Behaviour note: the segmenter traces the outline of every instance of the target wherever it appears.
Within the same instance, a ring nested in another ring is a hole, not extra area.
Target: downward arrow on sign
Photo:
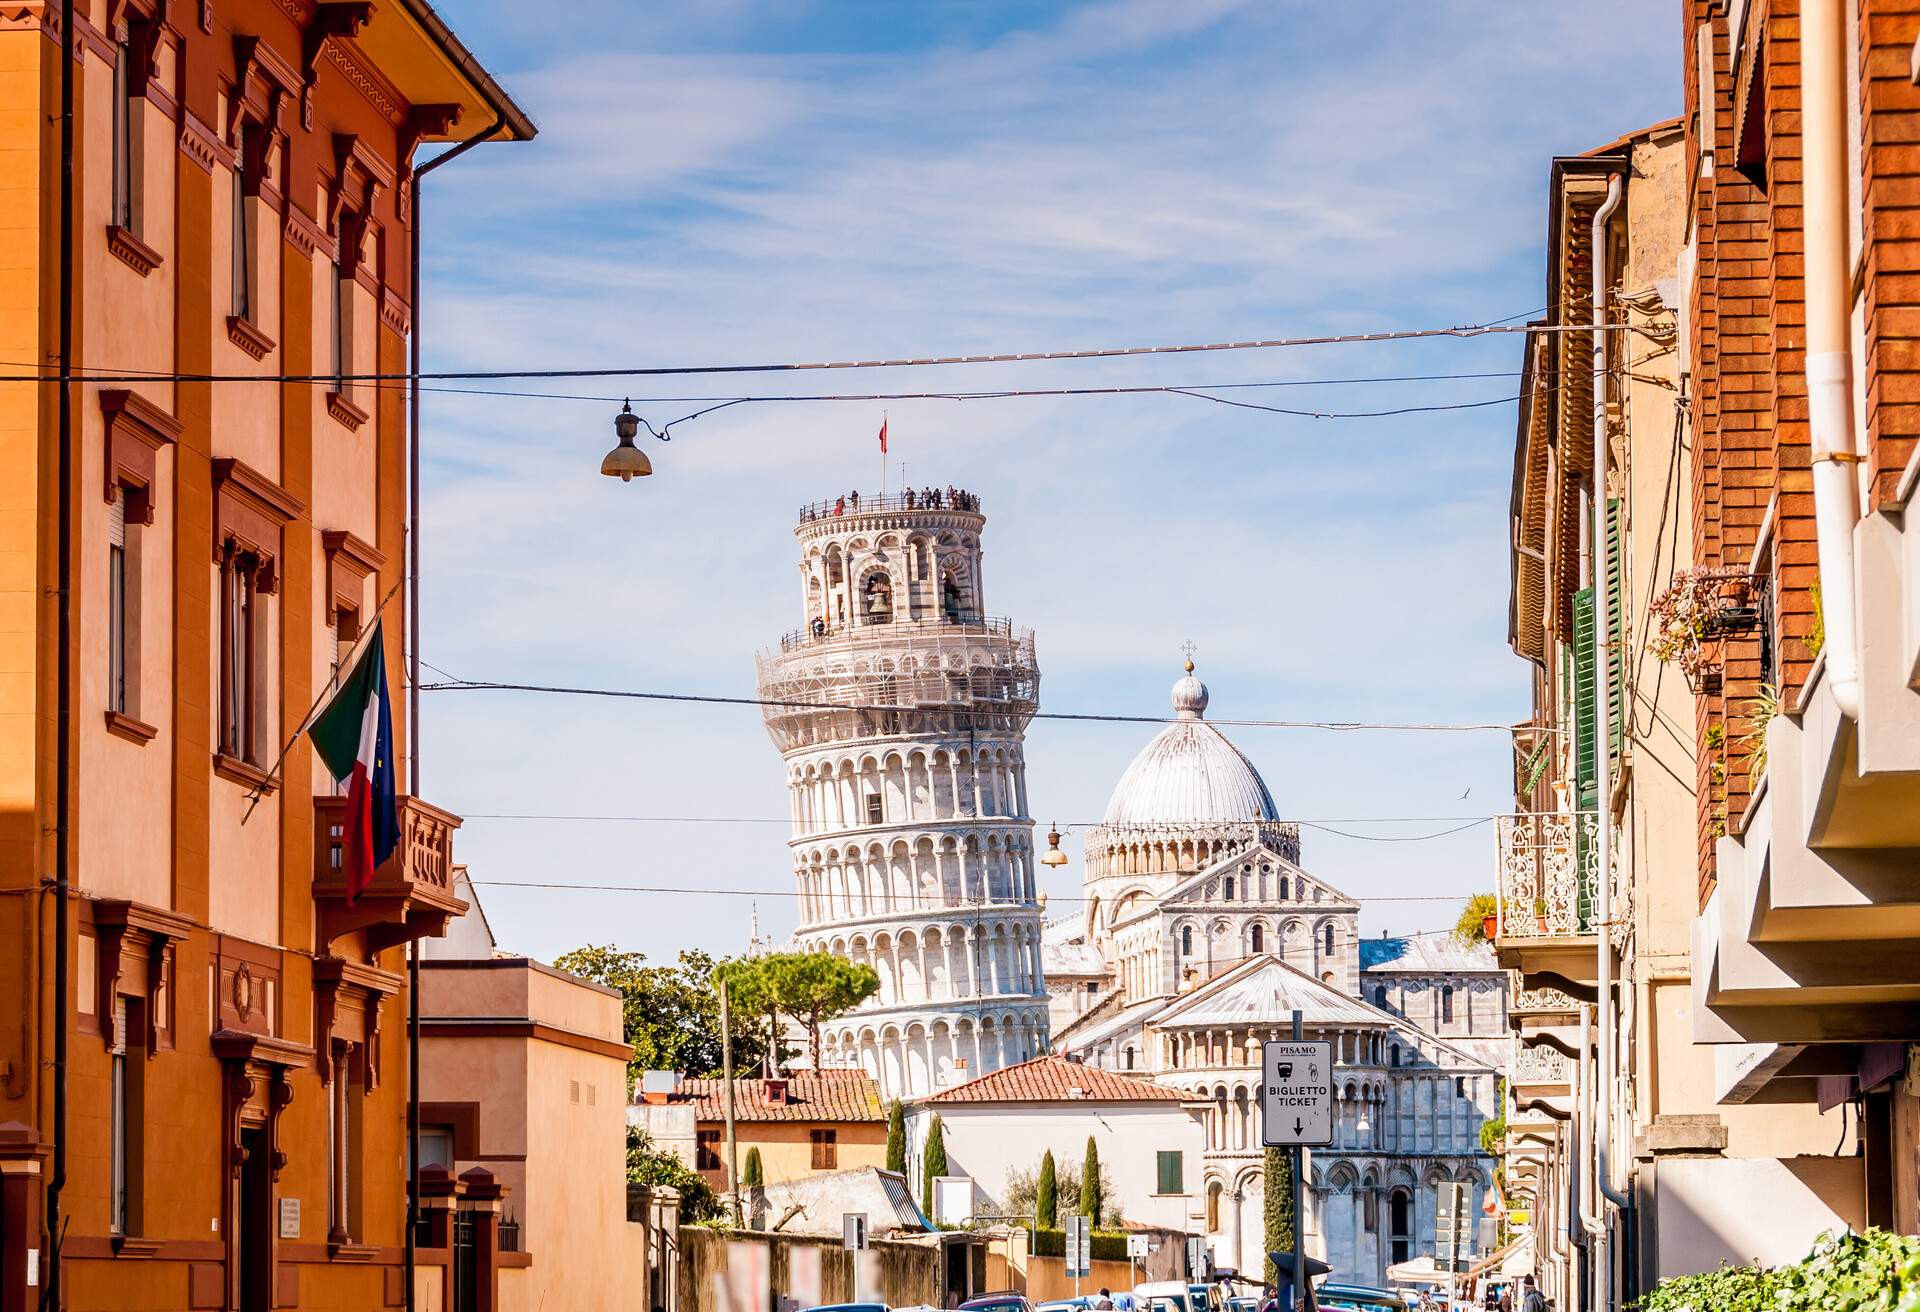
[[[1295,1131],[1296,1135],[1301,1135],[1303,1132],[1303,1122],[1298,1116],[1296,1119]]]

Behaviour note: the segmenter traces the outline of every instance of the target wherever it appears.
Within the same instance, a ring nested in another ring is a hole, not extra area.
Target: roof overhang
[[[449,105],[460,111],[450,121],[431,124],[421,140],[445,142],[464,139],[498,121],[497,140],[524,141],[534,137],[538,129],[426,0],[394,0],[374,6],[371,16],[353,40],[412,106]]]

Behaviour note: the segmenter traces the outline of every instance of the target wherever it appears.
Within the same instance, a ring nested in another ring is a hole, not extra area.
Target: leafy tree
[[[1483,1152],[1496,1156],[1500,1155],[1507,1128],[1505,1113],[1507,1102],[1507,1082],[1502,1078],[1498,1083],[1498,1113],[1493,1117],[1483,1121],[1479,1128],[1479,1141]]]
[[[743,1174],[743,1187],[752,1188],[762,1187],[765,1183],[763,1167],[760,1152],[757,1146],[750,1146],[746,1157]]]
[[[932,1120],[923,1153],[922,1210],[929,1220],[934,1219],[933,1191],[934,1179],[948,1174],[948,1161],[945,1147],[943,1126],[939,1116],[935,1115]]]
[[[683,951],[673,966],[648,965],[642,953],[622,951],[612,946],[586,946],[559,956],[553,964],[558,968],[616,989],[622,993],[624,1031],[634,1051],[628,1070],[674,1070],[699,1079],[719,1076],[722,1062],[716,971],[724,966],[702,951]],[[731,1042],[737,1069],[749,1069],[763,1062],[768,1042],[751,1012],[735,1011],[730,1018]]]
[[[728,991],[730,1021],[737,1030],[747,1017],[765,1018],[766,1031],[761,1062],[765,1076],[772,1077],[781,1055],[778,1046],[778,1002],[764,958],[748,957],[723,961],[712,971],[716,988],[723,979]],[[736,1076],[745,1070],[744,1064],[736,1059]]]
[[[1046,1150],[1041,1162],[1036,1190],[1035,1211],[1038,1225],[1049,1229],[1056,1228],[1058,1221],[1058,1186],[1056,1165],[1051,1150]]]
[[[1292,1252],[1294,1248],[1294,1221],[1292,1201],[1292,1155],[1285,1149],[1270,1147],[1265,1150],[1264,1189],[1264,1231],[1267,1252]]]
[[[1103,1192],[1102,1186],[1103,1182],[1101,1166],[1095,1139],[1091,1134],[1088,1138],[1081,1174],[1079,1196],[1079,1212],[1089,1218],[1091,1227],[1098,1228],[1102,1222]]]
[[[907,1164],[906,1141],[903,1104],[898,1098],[891,1103],[886,1148],[886,1169],[904,1174]]]
[[[1074,1212],[1081,1192],[1080,1165],[1070,1162],[1063,1167],[1055,1160],[1054,1219],[1052,1226],[1039,1219],[1042,1215],[1039,1203],[1040,1168],[1009,1168],[1001,1201],[1008,1214],[1019,1216],[1033,1215],[1041,1230],[1058,1229],[1062,1221],[1062,1213]],[[1102,1225],[1108,1232],[1124,1226],[1123,1208],[1115,1201],[1119,1196],[1109,1166],[1103,1161],[1100,1166],[1099,1178],[1102,1201]]]
[[[641,1127],[631,1126],[627,1133],[627,1178],[629,1182],[674,1188],[679,1191],[679,1211],[681,1222],[690,1223],[717,1218],[723,1213],[717,1194],[708,1182],[673,1153],[656,1147]]]
[[[871,966],[854,963],[827,951],[804,953],[782,953],[756,959],[751,964],[758,969],[772,1006],[804,1025],[808,1032],[811,1061],[815,1069],[820,1069],[820,1030],[822,1023],[853,1009],[879,990],[879,977]]]

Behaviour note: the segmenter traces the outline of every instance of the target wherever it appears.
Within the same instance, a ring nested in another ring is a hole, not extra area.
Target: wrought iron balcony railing
[[[1508,815],[1498,818],[1499,859],[1497,940],[1580,937],[1594,934],[1597,929],[1597,816],[1591,812]]]

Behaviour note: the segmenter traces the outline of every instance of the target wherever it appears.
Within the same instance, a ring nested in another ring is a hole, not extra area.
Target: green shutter
[[[1176,1195],[1185,1193],[1183,1174],[1183,1154],[1179,1151],[1160,1151],[1157,1155],[1157,1193],[1164,1195]]]
[[[1626,571],[1624,561],[1624,542],[1621,501],[1611,497],[1606,504],[1606,531],[1608,572],[1607,594],[1609,600],[1607,692],[1609,724],[1609,751],[1611,760],[1617,762],[1623,750],[1625,717],[1626,643],[1623,628]]]
[[[1574,769],[1578,800],[1577,807],[1584,812],[1596,807],[1597,770],[1594,750],[1595,730],[1595,659],[1593,589],[1587,588],[1576,593],[1573,599],[1573,632],[1572,655],[1574,727],[1575,740]]]

